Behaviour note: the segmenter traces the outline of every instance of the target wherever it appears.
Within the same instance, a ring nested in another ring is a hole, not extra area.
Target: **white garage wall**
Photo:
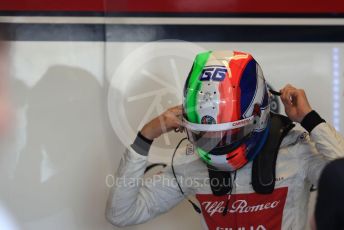
[[[13,214],[21,229],[90,229],[114,229],[105,219],[105,206],[109,189],[106,184],[106,177],[113,174],[118,165],[124,147],[113,130],[109,121],[107,105],[107,94],[109,86],[104,74],[104,43],[22,42],[13,42],[12,47],[12,72],[11,85],[13,92],[13,99],[16,109],[16,127],[11,139],[4,147],[0,159],[2,204]],[[154,226],[167,225],[172,219],[178,219],[180,228],[186,225],[199,229],[198,216],[192,212],[187,212],[189,206],[184,203],[168,214],[145,225],[128,228],[132,229],[150,229]]]

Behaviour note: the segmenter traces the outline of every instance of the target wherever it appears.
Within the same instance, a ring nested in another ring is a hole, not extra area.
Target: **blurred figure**
[[[0,137],[4,135],[8,129],[12,115],[9,97],[8,88],[8,73],[9,69],[8,48],[8,42],[4,41],[8,38],[7,34],[6,29],[3,25],[0,25]]]
[[[7,34],[5,26],[0,24],[0,138],[3,138],[8,129],[10,125],[10,121],[12,116],[11,108],[11,104],[9,99],[8,86],[8,74],[9,68],[8,49]],[[16,225],[14,220],[11,215],[1,202],[1,196],[0,199],[0,230],[15,230],[20,229]]]
[[[330,164],[326,166],[320,178],[319,185],[317,201],[315,213],[315,226],[313,226],[313,229],[322,230],[331,230],[344,229],[344,201],[343,197],[344,191],[344,159],[340,159],[330,163]]]

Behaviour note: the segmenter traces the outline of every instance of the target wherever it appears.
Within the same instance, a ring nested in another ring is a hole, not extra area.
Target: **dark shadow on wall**
[[[20,94],[17,100],[21,106],[28,104],[26,114],[27,122],[27,128],[21,131],[26,132],[27,142],[24,149],[20,153],[14,180],[11,185],[11,197],[9,205],[20,222],[48,221],[68,216],[75,226],[84,226],[88,229],[97,229],[100,223],[104,221],[105,201],[108,189],[105,185],[105,177],[108,173],[108,169],[115,160],[115,155],[108,154],[117,149],[120,144],[111,127],[107,112],[107,87],[103,87],[91,73],[79,68],[64,66],[55,66],[48,69],[42,78],[31,90],[19,82],[14,82],[14,90]]]

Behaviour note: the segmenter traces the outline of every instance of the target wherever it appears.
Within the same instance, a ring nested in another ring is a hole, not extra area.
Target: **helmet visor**
[[[187,134],[191,142],[198,147],[202,148],[205,151],[210,151],[214,149],[215,148],[221,147],[228,146],[237,142],[241,140],[246,137],[252,133],[254,129],[254,124],[250,124],[239,128],[237,128],[221,131],[199,131],[188,129],[186,129]]]

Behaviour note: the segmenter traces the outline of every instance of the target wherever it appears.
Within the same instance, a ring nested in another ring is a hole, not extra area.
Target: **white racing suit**
[[[251,184],[252,161],[237,171],[232,195],[214,196],[210,187],[207,167],[193,150],[192,145],[188,143],[187,148],[181,149],[176,156],[175,164],[175,171],[179,182],[186,196],[195,195],[202,211],[202,221],[205,229],[229,230],[274,229],[304,229],[307,221],[307,211],[311,185],[316,185],[320,174],[324,166],[330,161],[344,156],[344,139],[336,130],[327,123],[321,123],[316,125],[309,134],[300,128],[295,128],[291,130],[281,143],[276,164],[276,181],[274,193],[265,195],[255,193]],[[157,216],[170,210],[185,198],[180,191],[170,168],[154,178],[153,183],[136,183],[143,178],[145,169],[147,165],[147,156],[140,155],[130,146],[123,156],[116,177],[118,183],[112,188],[107,205],[107,219],[115,226],[125,226],[143,223]],[[227,199],[229,199],[227,214],[223,216],[223,212]]]

